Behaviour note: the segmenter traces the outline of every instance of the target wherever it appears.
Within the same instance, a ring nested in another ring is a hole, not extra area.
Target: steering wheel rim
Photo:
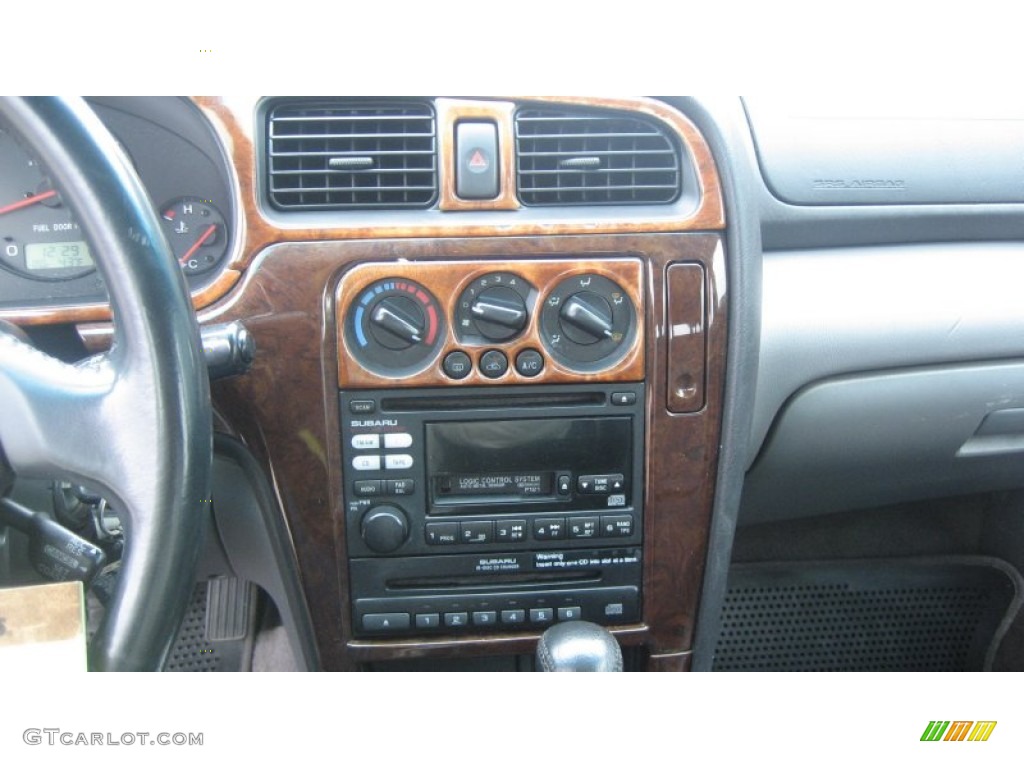
[[[73,211],[91,247],[110,296],[114,320],[114,341],[108,353],[68,366],[0,330],[0,456],[15,474],[27,477],[70,480],[94,488],[119,508],[126,531],[126,546],[117,586],[90,647],[90,668],[98,670],[160,670],[187,607],[193,587],[204,513],[209,506],[212,458],[212,421],[208,378],[188,289],[143,187],[117,143],[83,100],[45,97],[0,98],[0,121],[33,153]]]

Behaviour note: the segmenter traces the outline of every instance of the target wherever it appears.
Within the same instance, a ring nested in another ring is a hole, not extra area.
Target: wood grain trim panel
[[[641,214],[636,208],[624,210],[620,218],[605,218],[583,221],[556,217],[546,210],[544,218],[514,219],[500,223],[475,223],[447,212],[423,218],[425,223],[394,225],[386,223],[368,224],[366,218],[357,214],[341,214],[337,226],[307,228],[299,224],[284,226],[285,217],[267,218],[259,202],[259,177],[257,169],[256,124],[257,100],[244,98],[194,97],[196,103],[213,124],[233,162],[240,186],[242,215],[246,223],[246,241],[239,261],[230,265],[243,270],[260,250],[275,243],[335,239],[344,240],[408,238],[522,236],[541,236],[583,234],[629,234],[723,229],[726,221],[719,177],[708,144],[696,127],[686,116],[664,103],[648,98],[532,97],[508,97],[495,101],[484,99],[476,100],[480,114],[495,114],[493,105],[523,101],[556,105],[590,106],[639,112],[663,121],[676,131],[681,144],[692,159],[698,176],[700,199],[696,209],[682,216],[671,206],[665,206],[667,212],[659,215]],[[464,109],[469,109],[469,100],[454,100]],[[505,213],[520,216],[522,209]]]
[[[624,357],[605,371],[583,375],[568,369],[548,354],[539,333],[539,312],[544,296],[565,278],[585,274],[601,274],[620,285],[633,305],[638,319],[643,317],[644,307],[642,262],[638,259],[588,259],[584,260],[493,261],[419,263],[383,263],[363,264],[347,272],[341,279],[335,292],[337,309],[338,377],[341,388],[357,388],[506,385],[517,384],[588,383],[642,380],[644,372],[644,337],[642,323]],[[409,279],[421,284],[439,300],[446,315],[446,338],[438,353],[421,372],[404,378],[378,375],[365,368],[348,363],[354,358],[344,332],[345,318],[349,305],[372,283],[385,278]],[[457,300],[464,289],[477,278],[496,271],[514,272],[538,290],[537,306],[529,308],[530,318],[521,336],[511,343],[490,343],[479,346],[460,344],[456,338],[452,320]],[[467,378],[455,382],[443,373],[439,363],[454,349],[468,353],[475,364]],[[509,371],[494,380],[483,376],[476,365],[481,354],[488,349],[500,349],[509,359]],[[515,356],[524,349],[537,349],[545,356],[545,367],[539,374],[531,378],[521,376],[514,368]]]
[[[515,164],[513,118],[515,106],[512,102],[487,102],[446,99],[437,99],[435,103],[439,136],[439,160],[443,170],[441,174],[441,192],[439,207],[441,211],[496,210],[514,210],[520,207],[515,190]],[[456,168],[455,126],[458,121],[491,121],[497,126],[500,170],[499,177],[499,196],[492,200],[464,200],[458,196],[455,188]]]
[[[355,641],[352,635],[345,517],[338,389],[339,348],[334,305],[337,283],[343,273],[361,263],[401,259],[421,263],[552,259],[552,254],[592,261],[614,254],[631,254],[644,265],[645,363],[648,423],[646,436],[643,622],[620,628],[629,643],[640,642],[650,657],[650,669],[686,669],[685,652],[690,650],[704,572],[717,467],[723,404],[728,297],[721,237],[715,234],[661,234],[597,237],[458,239],[289,244],[269,249],[232,299],[205,312],[204,322],[243,320],[257,342],[257,357],[250,374],[213,383],[215,409],[263,465],[287,520],[323,666],[328,669],[357,669],[363,662],[423,655],[530,653],[537,636],[529,633],[498,637],[471,636],[439,642],[393,641]],[[699,412],[670,414],[666,401],[666,269],[679,260],[704,266],[708,301],[706,405]]]
[[[719,176],[709,146],[695,125],[684,114],[657,100],[640,97],[611,98],[528,96],[498,99],[437,99],[440,125],[463,116],[489,116],[498,120],[502,159],[502,196],[497,207],[493,201],[459,201],[446,187],[454,183],[449,172],[442,173],[442,202],[455,207],[432,212],[412,224],[371,223],[357,212],[339,215],[338,225],[311,227],[282,224],[288,217],[267,218],[260,204],[257,135],[258,98],[192,97],[223,145],[234,171],[232,187],[238,197],[236,220],[238,242],[224,271],[212,285],[192,297],[196,309],[208,308],[228,293],[261,251],[272,244],[301,241],[412,238],[627,234],[724,230],[726,220]],[[697,208],[682,216],[670,205],[664,214],[642,214],[628,207],[618,218],[575,220],[554,216],[549,208],[543,217],[525,218],[515,196],[512,107],[517,102],[604,108],[638,112],[663,121],[675,131],[684,150],[690,155],[697,173],[700,194]],[[0,310],[0,318],[27,325],[110,320],[109,308],[100,304],[28,310]],[[461,217],[487,213],[518,217],[501,223],[480,223]],[[446,129],[441,132],[442,168],[451,157],[451,148],[444,149]],[[404,220],[398,211],[392,220]]]
[[[109,305],[99,303],[76,306],[14,310],[0,310],[0,318],[26,326],[42,325],[62,323],[85,323],[109,321],[111,317]],[[227,294],[240,279],[242,272],[229,268],[220,273],[215,280],[203,289],[192,294],[192,306],[197,310],[207,307]]]

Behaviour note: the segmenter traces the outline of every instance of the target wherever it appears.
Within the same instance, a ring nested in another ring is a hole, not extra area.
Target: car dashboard
[[[274,604],[299,668],[338,670],[525,664],[547,627],[580,619],[606,626],[624,648],[628,669],[669,672],[758,663],[730,646],[744,589],[785,588],[779,576],[751,581],[749,564],[880,557],[812,544],[881,508],[965,497],[986,500],[984,539],[1004,542],[945,555],[998,557],[1006,580],[991,589],[1016,593],[1020,582],[1012,497],[1020,483],[1023,317],[1014,294],[1024,235],[1019,173],[1004,162],[1021,144],[1019,119],[992,125],[934,118],[932,142],[890,115],[854,124],[845,112],[817,115],[813,105],[676,98],[511,97],[107,98],[88,100],[142,178],[204,330],[240,323],[256,349],[246,372],[213,381],[214,489],[204,591],[226,572],[256,586]],[[69,360],[105,350],[113,337],[104,284],[73,216],[28,154],[0,132],[0,316]],[[926,538],[930,525],[898,509],[863,525]],[[992,651],[979,666],[1015,666],[1018,658]],[[890,558],[936,554],[910,546]]]

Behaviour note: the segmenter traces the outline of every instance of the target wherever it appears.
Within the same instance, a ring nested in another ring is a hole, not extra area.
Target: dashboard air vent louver
[[[434,114],[430,105],[422,102],[404,101],[372,102],[351,100],[342,102],[286,102],[273,107],[267,117],[267,171],[269,200],[277,209],[290,211],[322,209],[427,208],[433,203],[437,193],[436,134]]]
[[[515,119],[519,196],[522,204],[537,206],[630,204],[659,204],[674,202],[681,190],[680,157],[677,148],[664,127],[652,120],[606,111],[528,109],[518,111]]]

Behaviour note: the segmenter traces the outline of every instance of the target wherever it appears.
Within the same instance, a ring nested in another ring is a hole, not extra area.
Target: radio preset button
[[[501,611],[501,622],[504,624],[521,624],[525,622],[526,618],[526,613],[524,609],[510,609]]]
[[[408,433],[388,433],[384,435],[384,449],[400,449],[409,448],[413,443],[412,435]]]
[[[378,455],[361,455],[353,458],[352,463],[353,468],[358,471],[376,471],[381,469],[381,457]]]
[[[444,622],[446,627],[457,628],[461,628],[467,626],[469,621],[469,617],[467,612],[451,612],[444,614]]]
[[[392,454],[384,456],[385,464],[385,468],[389,470],[405,469],[409,469],[413,467],[414,461],[413,457],[408,454]]]
[[[377,434],[357,434],[352,436],[351,443],[352,447],[357,450],[375,450],[380,448],[380,436]]]
[[[502,520],[496,522],[496,533],[495,540],[499,542],[515,542],[527,540],[527,524],[525,520]]]
[[[461,541],[465,544],[481,544],[493,542],[494,537],[494,523],[490,521],[461,522]]]
[[[415,617],[415,627],[421,629],[431,629],[439,627],[440,623],[440,615],[437,613],[431,613],[427,614],[417,614]]]
[[[407,613],[382,613],[380,614],[365,614],[362,619],[362,626],[364,631],[371,631],[376,632],[394,630],[404,630],[409,628],[410,624],[410,615]]]
[[[413,494],[415,487],[414,480],[406,478],[400,479],[390,479],[386,481],[386,491],[388,495],[400,496]]]
[[[536,540],[551,540],[564,539],[566,536],[565,518],[542,518],[534,521],[533,530],[533,535]]]
[[[508,360],[505,354],[501,351],[492,349],[484,353],[480,358],[479,367],[482,374],[488,378],[495,379],[504,375],[508,369]]]
[[[598,536],[599,528],[599,519],[596,517],[578,517],[569,519],[569,538],[594,538]]]
[[[472,362],[468,355],[461,351],[452,351],[443,359],[442,368],[444,372],[448,377],[456,380],[460,380],[468,376],[472,368]]]
[[[378,480],[358,480],[354,482],[354,493],[358,496],[373,496],[381,494],[382,488],[382,481]]]
[[[497,624],[498,616],[497,611],[476,611],[472,613],[472,621],[474,625],[481,626],[491,626]]]
[[[554,619],[554,610],[551,608],[534,608],[530,610],[530,621],[533,623],[551,623]]]
[[[459,543],[459,524],[456,522],[432,522],[426,524],[425,531],[426,542],[430,545],[450,545]]]
[[[559,607],[557,610],[557,617],[559,621],[563,621],[580,620],[582,616],[582,609],[578,606],[569,606],[565,607]]]
[[[633,535],[633,517],[630,515],[601,516],[601,535],[605,537],[627,537]]]

